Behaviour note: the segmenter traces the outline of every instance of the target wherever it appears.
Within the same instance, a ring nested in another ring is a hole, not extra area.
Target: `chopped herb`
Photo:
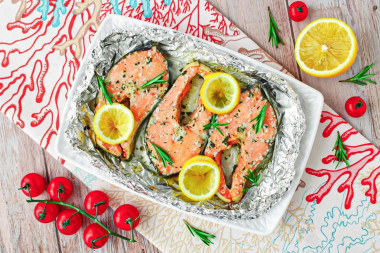
[[[207,130],[211,128],[212,127],[218,131],[222,136],[224,136],[223,132],[217,127],[222,126],[226,126],[230,124],[231,123],[227,123],[221,124],[217,123],[215,119],[215,114],[213,114],[212,119],[210,123],[203,126],[203,130]]]
[[[215,143],[211,141],[210,142],[209,146],[212,148],[216,147],[215,146]]]
[[[255,186],[258,186],[259,184],[258,182],[260,178],[260,173],[257,174],[257,176],[250,170],[248,170],[249,175],[248,176],[244,176],[244,178],[251,182],[252,184],[248,187],[243,190],[243,194],[244,193],[250,189],[251,188]]]
[[[222,143],[226,146],[228,146],[228,142],[229,136],[226,136],[222,141]]]
[[[342,160],[344,161],[347,167],[347,170],[350,166],[350,163],[349,165],[348,160],[347,149],[342,140],[339,132],[337,132],[337,137],[333,150],[335,150],[335,155],[336,159],[338,162],[335,169],[336,169]]]
[[[373,62],[372,64],[368,65],[361,70],[358,74],[348,79],[339,81],[340,82],[349,82],[360,85],[367,85],[366,81],[367,82],[374,84],[378,84],[376,82],[370,79],[367,78],[369,78],[375,75],[376,74],[366,74],[374,64]]]
[[[215,236],[200,230],[192,227],[184,220],[183,220],[187,228],[193,237],[194,236],[195,236],[201,239],[201,241],[207,245],[208,246],[214,243],[209,240],[209,238],[215,239]]]
[[[173,161],[170,157],[168,153],[163,149],[157,145],[153,143],[152,144],[152,145],[156,151],[157,159],[162,162],[165,168],[166,168],[167,164],[172,164],[173,162]]]
[[[244,132],[246,128],[247,127],[241,126],[240,125],[237,129],[237,132]]]
[[[148,64],[152,62],[152,58],[151,57],[147,57],[146,64]]]
[[[272,15],[270,8],[268,6],[269,18],[269,25],[268,40],[269,42],[272,41],[272,48],[274,45],[277,49],[278,46],[278,43],[284,44],[283,40],[280,38],[279,33],[280,32],[276,23]]]
[[[265,113],[267,104],[264,105],[264,106],[256,117],[249,122],[251,122],[255,120],[256,120],[256,124],[253,125],[253,129],[255,129],[255,132],[256,134],[262,129],[264,133],[263,122],[265,118]]]
[[[113,103],[111,97],[114,98],[113,94],[109,92],[107,88],[105,87],[109,84],[104,80],[95,72],[96,77],[98,86],[102,91],[103,97],[104,102],[108,102],[111,106]]]
[[[140,89],[159,88],[158,87],[156,84],[166,83],[169,81],[162,79],[165,74],[165,71],[164,71],[162,72],[152,79],[150,80],[140,87]]]

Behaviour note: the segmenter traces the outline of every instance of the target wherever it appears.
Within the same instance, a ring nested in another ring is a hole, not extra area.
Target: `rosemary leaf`
[[[249,174],[248,176],[244,176],[245,179],[253,183],[248,187],[246,188],[242,191],[244,193],[250,189],[251,188],[255,186],[258,186],[259,185],[258,181],[260,180],[260,173],[256,174],[258,175],[256,177],[255,174],[250,170],[248,170]]]
[[[274,20],[273,16],[269,7],[268,6],[269,20],[269,26],[268,37],[268,41],[272,43],[272,46],[278,47],[278,43],[284,44],[283,40],[280,38],[279,33],[280,31],[275,20]]]
[[[256,134],[262,129],[264,133],[263,123],[265,118],[265,113],[267,105],[268,104],[265,104],[257,116],[249,122],[254,122],[252,121],[256,120],[256,124],[253,125],[253,129],[255,129],[255,132]]]
[[[208,246],[211,244],[213,244],[213,242],[209,240],[209,238],[213,239],[216,238],[215,236],[200,230],[192,227],[184,220],[183,221],[187,228],[193,236],[197,237],[204,243]]]
[[[163,149],[157,145],[153,143],[152,142],[152,146],[153,146],[155,150],[157,155],[157,159],[162,162],[165,168],[166,168],[167,164],[172,164],[173,162],[173,161],[170,157],[168,153]]]
[[[338,162],[335,169],[336,169],[342,160],[345,162],[347,169],[351,166],[350,165],[348,161],[348,158],[347,149],[342,140],[339,132],[337,132],[337,138],[333,149],[331,150],[335,150],[335,155],[336,159]]]
[[[223,132],[219,129],[219,126],[226,126],[230,124],[231,123],[225,123],[221,124],[217,122],[216,123],[215,114],[214,115],[213,113],[211,122],[203,126],[203,130],[207,130],[211,128],[212,127],[218,131],[222,136],[224,136]]]
[[[369,78],[375,75],[376,74],[366,74],[374,64],[373,62],[372,64],[368,65],[362,69],[359,73],[352,77],[348,79],[344,80],[340,80],[339,82],[350,82],[359,85],[367,85],[367,83],[366,82],[374,84],[378,84],[374,81],[367,78]]]
[[[107,88],[106,87],[105,81],[95,72],[96,77],[98,86],[102,91],[103,96],[103,100],[106,102],[107,100],[109,104],[112,105],[113,103],[111,97],[114,98],[113,94],[109,92]]]
[[[159,87],[155,84],[167,83],[169,81],[162,79],[165,73],[165,71],[164,71],[162,72],[152,79],[150,80],[140,87],[140,89],[148,89],[153,88],[157,88]]]

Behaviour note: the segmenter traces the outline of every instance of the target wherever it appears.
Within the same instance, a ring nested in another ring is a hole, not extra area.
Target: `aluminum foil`
[[[91,54],[91,58],[83,76],[79,88],[73,93],[74,101],[69,108],[69,127],[65,132],[65,138],[72,146],[74,151],[83,158],[102,171],[106,172],[112,179],[139,193],[143,194],[159,202],[171,205],[182,210],[197,214],[208,215],[223,219],[254,219],[264,213],[280,200],[289,187],[294,176],[295,172],[294,164],[299,153],[300,140],[305,130],[305,118],[297,95],[285,81],[272,73],[263,72],[259,64],[255,65],[243,57],[239,58],[225,52],[219,48],[196,38],[171,30],[149,27],[139,24],[132,24],[127,27],[119,28],[115,27],[98,42]],[[279,123],[273,150],[261,165],[261,177],[259,186],[251,188],[239,203],[233,204],[228,204],[215,197],[203,202],[192,202],[186,201],[179,190],[176,177],[164,177],[158,174],[146,154],[144,134],[149,117],[139,129],[134,152],[130,161],[123,161],[95,147],[92,126],[96,98],[98,91],[94,70],[104,77],[114,64],[126,54],[138,50],[147,49],[155,45],[167,59],[170,73],[171,85],[180,73],[180,69],[190,62],[198,61],[215,70],[228,72],[237,78],[243,90],[258,85],[276,110]]]

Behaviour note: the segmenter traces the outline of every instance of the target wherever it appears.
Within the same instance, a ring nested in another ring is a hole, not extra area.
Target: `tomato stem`
[[[48,203],[45,201],[45,205],[42,211],[39,215],[39,219],[40,221],[45,219],[46,215],[45,210]]]
[[[296,8],[298,12],[303,12],[303,7],[307,6],[305,4]]]
[[[48,203],[55,204],[68,207],[73,209],[77,211],[77,213],[81,214],[85,216],[101,226],[102,227],[109,233],[107,236],[110,235],[121,238],[121,239],[126,240],[130,242],[136,242],[133,238],[133,228],[131,231],[131,239],[128,238],[113,232],[109,229],[103,224],[95,217],[77,207],[67,203],[61,201],[45,200],[32,199],[32,198],[29,200],[25,200],[29,203],[38,203],[40,202],[48,204]]]
[[[30,188],[30,184],[26,183],[25,184],[25,185],[17,190],[23,190],[23,189],[27,190],[30,198],[31,200],[32,198],[29,188]]]
[[[95,208],[96,208],[96,219],[98,215],[98,206],[101,205],[105,204],[105,202],[104,201],[100,201],[100,202],[95,203],[92,209]]]
[[[363,106],[363,104],[359,99],[359,102],[355,104],[355,109],[357,109]]]
[[[74,213],[67,219],[62,223],[62,227],[66,229],[66,226],[70,225],[70,219],[75,215],[79,213],[78,211]]]

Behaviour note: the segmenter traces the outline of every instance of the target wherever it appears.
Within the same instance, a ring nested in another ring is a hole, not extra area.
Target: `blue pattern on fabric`
[[[39,0],[42,4],[37,9],[37,11],[41,13],[41,18],[44,22],[47,18],[47,17],[49,9],[49,1],[47,0]]]
[[[110,3],[113,9],[113,11],[115,14],[119,14],[120,16],[121,12],[119,8],[119,5],[118,0],[109,0]]]
[[[54,27],[58,27],[60,24],[60,13],[62,14],[66,14],[67,10],[65,5],[64,4],[64,0],[57,0],[55,4],[55,5],[53,13],[53,17],[52,26]]]

